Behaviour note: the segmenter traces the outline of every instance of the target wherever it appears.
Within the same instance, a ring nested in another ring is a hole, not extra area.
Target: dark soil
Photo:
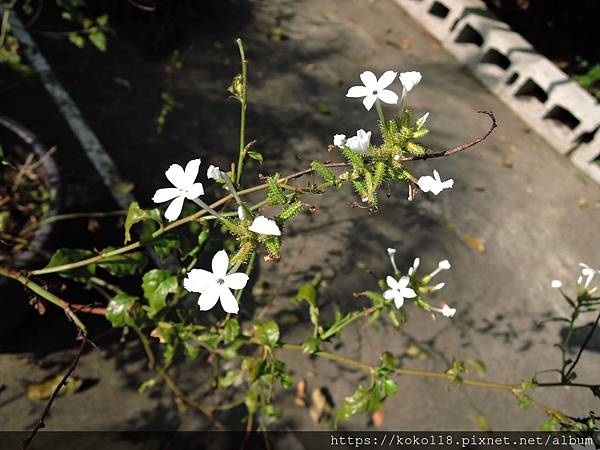
[[[26,149],[15,143],[0,141],[0,146],[3,150],[5,155],[4,160],[0,159],[0,205],[2,209],[0,213],[0,261],[11,260],[14,256],[27,248],[30,241],[41,220],[47,212],[52,198],[52,193],[47,184],[44,175],[40,173],[38,160],[32,154],[28,154]]]

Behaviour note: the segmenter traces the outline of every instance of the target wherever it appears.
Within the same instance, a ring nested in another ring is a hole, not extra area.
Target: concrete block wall
[[[494,16],[481,0],[394,0],[441,42],[444,47],[471,70],[477,78],[521,116],[528,125],[546,139],[550,145],[562,154],[568,155],[572,162],[591,176],[596,182],[600,183],[600,106],[596,100],[554,64],[538,52],[520,35],[511,30],[509,26]]]

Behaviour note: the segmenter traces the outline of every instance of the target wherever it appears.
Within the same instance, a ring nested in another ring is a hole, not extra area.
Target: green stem
[[[375,104],[376,108],[382,128],[387,129],[387,126],[381,103],[379,99],[377,99]]]
[[[237,171],[235,177],[236,186],[240,186],[241,179],[246,151],[245,136],[246,116],[247,96],[248,81],[247,76],[247,60],[245,55],[245,51],[242,40],[239,37],[236,41],[238,46],[240,55],[242,70],[242,90],[240,100],[241,105],[240,110],[240,135],[239,150],[238,163],[236,169]]]
[[[231,180],[228,175],[224,172],[222,172],[222,177],[228,189],[233,196],[239,206],[243,206],[243,203],[236,190]]]
[[[199,198],[196,198],[192,200],[192,201],[212,215],[216,218],[219,219],[221,218],[220,214],[218,213],[212,208]]]
[[[22,234],[27,232],[32,231],[44,225],[51,223],[67,220],[87,218],[101,218],[112,217],[125,216],[127,213],[127,211],[111,211],[107,212],[102,212],[80,213],[71,213],[51,216],[40,221],[34,224],[23,230]]]
[[[17,0],[12,0],[11,2],[3,5],[3,9],[2,18],[0,26],[0,49],[4,46],[9,29],[9,20],[11,11],[16,4]]]
[[[67,315],[81,331],[85,337],[87,334],[87,329],[74,312],[70,309],[69,304],[44,288],[40,285],[30,280],[23,275],[7,268],[0,267],[0,275],[10,278],[17,281],[30,290],[41,297],[64,310]]]

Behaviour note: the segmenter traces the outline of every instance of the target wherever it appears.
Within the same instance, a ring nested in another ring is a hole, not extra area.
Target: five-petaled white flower
[[[219,181],[222,177],[222,172],[218,166],[210,165],[208,169],[207,170],[207,178],[212,179],[216,181]]]
[[[397,280],[391,276],[387,276],[386,280],[387,284],[390,289],[386,290],[383,294],[384,298],[389,300],[394,299],[395,307],[400,308],[403,306],[405,298],[413,298],[417,295],[414,290],[408,287],[409,282],[409,278],[405,276],[401,277],[400,280]]]
[[[248,229],[256,233],[266,235],[281,236],[281,231],[274,220],[267,218],[263,216],[257,216],[253,221],[253,222]]]
[[[249,278],[245,273],[238,272],[238,273],[227,274],[227,270],[229,265],[229,257],[225,251],[221,250],[214,255],[212,261],[212,272],[202,269],[194,269],[189,272],[183,282],[185,289],[191,292],[196,292],[201,294],[198,301],[201,311],[211,310],[220,299],[222,308],[228,313],[238,314],[239,306],[231,289],[239,290],[245,287]]]
[[[552,280],[551,285],[552,288],[558,289],[562,287],[562,282],[560,280],[554,279],[556,280]]]
[[[433,173],[435,177],[427,176],[422,176],[419,178],[417,183],[420,189],[424,192],[430,192],[437,195],[445,189],[453,188],[454,181],[453,179],[449,179],[445,181],[442,181],[438,172],[434,169]]]
[[[371,109],[375,102],[379,99],[384,102],[390,104],[396,104],[398,101],[398,95],[393,91],[386,89],[396,78],[397,72],[389,70],[387,71],[378,79],[372,71],[366,71],[361,73],[360,78],[364,85],[365,86],[354,86],[349,89],[346,96],[353,98],[364,97],[363,104],[367,110]]]
[[[348,139],[345,143],[350,149],[358,153],[363,153],[367,151],[370,145],[370,141],[372,132],[370,131],[366,132],[362,129],[358,130],[356,135]]]
[[[342,134],[335,134],[333,140],[333,144],[338,147],[343,148],[346,142],[346,135]]]
[[[586,282],[585,280],[584,288],[587,289],[595,274],[598,273],[600,274],[600,271],[598,271],[594,269],[582,262],[578,263],[582,268],[581,273],[583,277],[586,277]]]
[[[449,261],[447,260],[443,260],[438,263],[438,268],[442,270],[449,270],[451,267],[451,265]]]
[[[416,71],[410,71],[408,72],[404,72],[399,75],[400,80],[404,89],[409,92],[421,81],[422,77],[421,73]]]
[[[204,194],[203,184],[195,182],[197,176],[199,171],[200,159],[195,159],[188,162],[184,170],[179,164],[172,164],[165,173],[168,180],[173,184],[174,188],[163,188],[156,191],[152,199],[156,203],[161,203],[173,200],[165,212],[165,216],[169,221],[173,221],[177,219],[181,213],[185,199],[193,200]]]

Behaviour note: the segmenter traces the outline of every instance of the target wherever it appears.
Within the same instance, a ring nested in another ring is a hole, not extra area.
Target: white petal
[[[419,188],[424,192],[430,192],[433,186],[437,184],[436,180],[430,176],[421,176],[418,180],[417,185],[418,183]]]
[[[435,195],[437,195],[441,192],[443,191],[443,187],[442,183],[438,182],[435,182],[431,187],[430,192]]]
[[[395,305],[398,309],[402,307],[404,303],[404,298],[400,293],[396,291],[395,294],[394,301]]]
[[[441,178],[438,171],[435,168],[433,171],[434,178],[436,181],[441,183]]]
[[[245,220],[246,216],[246,213],[243,207],[242,206],[238,206],[238,211],[237,209],[239,219],[241,220]]]
[[[406,288],[406,286],[408,286],[410,280],[409,279],[407,276],[402,276],[398,281],[397,285],[397,289],[402,290]]]
[[[184,170],[180,165],[176,164],[172,164],[169,168],[165,173],[166,177],[174,186],[180,189],[184,189],[187,187],[185,183],[185,174]]]
[[[229,289],[225,287],[221,287],[220,295],[221,305],[225,311],[225,312],[233,314],[237,314],[239,310],[239,306],[234,296]]]
[[[399,99],[398,95],[394,92],[390,90],[382,90],[378,92],[378,98],[385,103],[390,104],[397,104]]]
[[[422,77],[421,72],[412,71],[410,72],[405,72],[401,73],[399,77],[402,84],[408,93],[421,81]]]
[[[393,289],[389,289],[391,290],[387,290],[383,293],[383,297],[388,300],[395,298],[397,291]]]
[[[378,81],[374,73],[370,71],[365,71],[360,74],[360,78],[364,85],[366,87],[372,91],[377,90],[378,86]]]
[[[212,263],[212,271],[215,277],[218,278],[224,279],[226,275],[229,264],[229,259],[227,254],[224,250],[220,250],[213,256]]]
[[[207,178],[212,179],[216,181],[218,181],[222,176],[220,168],[218,166],[210,165],[208,169],[207,170]]]
[[[409,288],[405,287],[407,288],[404,288],[400,291],[403,297],[409,298],[413,298],[417,296],[417,295],[413,289]]]
[[[346,135],[342,134],[335,134],[334,137],[333,142],[335,146],[342,147],[344,146],[346,139]]]
[[[202,183],[193,183],[186,192],[185,197],[190,200],[192,200],[204,195],[204,191]]]
[[[164,188],[162,189],[158,189],[155,193],[152,199],[155,203],[160,203],[164,202],[169,201],[181,195],[181,191],[176,188]]]
[[[387,276],[386,279],[387,285],[392,289],[397,289],[398,287],[398,283],[396,279],[391,276]]]
[[[562,282],[559,280],[555,280],[557,279],[553,280],[552,279],[551,286],[552,288],[556,288],[557,289],[562,287]]]
[[[442,270],[449,270],[451,267],[451,265],[449,261],[447,260],[443,260],[438,263],[438,268]]]
[[[449,307],[447,304],[444,304],[442,308],[441,313],[446,317],[453,317],[455,314],[457,309]]]
[[[438,284],[433,287],[433,290],[438,290],[442,289],[445,285],[445,283],[443,282]]]
[[[174,199],[168,207],[165,213],[165,217],[169,221],[173,221],[177,220],[181,213],[185,197],[181,196]]]
[[[397,251],[396,249],[392,248],[388,248],[387,251],[388,255],[391,256],[395,255]]]
[[[364,97],[373,93],[373,90],[365,87],[366,86],[354,86],[349,89],[346,95],[346,97],[347,97],[353,98]]]
[[[185,169],[185,178],[186,186],[189,187],[194,183],[197,177],[199,171],[200,163],[200,159],[193,159],[188,162]]]
[[[377,99],[377,95],[373,94],[369,94],[371,95],[367,95],[363,100],[363,104],[368,111],[371,109]]]
[[[390,70],[388,70],[380,77],[377,83],[377,86],[380,91],[383,90],[393,83],[397,75],[397,72]]]
[[[249,230],[259,234],[268,235],[281,236],[281,231],[274,220],[269,219],[263,216],[257,216],[254,220],[250,227],[249,226]]]
[[[225,286],[231,289],[243,289],[246,285],[249,279],[248,275],[241,272],[230,274],[225,277]]]
[[[203,292],[200,296],[198,302],[199,307],[200,305],[200,310],[204,311],[212,309],[215,305],[219,299],[220,294],[221,290],[219,286],[213,286]]]
[[[452,188],[454,184],[454,180],[453,179],[449,179],[441,183],[442,190],[443,189],[448,189]]]
[[[417,257],[414,259],[413,266],[411,266],[415,269],[413,270],[417,270],[420,264],[420,259],[421,258]]]
[[[353,136],[346,141],[346,146],[350,148],[352,150],[356,152],[360,152],[361,147],[359,139],[357,136]]]
[[[201,293],[208,287],[214,285],[215,279],[213,273],[203,269],[193,269],[188,273],[186,278],[183,281],[184,288],[190,292],[196,292]]]

